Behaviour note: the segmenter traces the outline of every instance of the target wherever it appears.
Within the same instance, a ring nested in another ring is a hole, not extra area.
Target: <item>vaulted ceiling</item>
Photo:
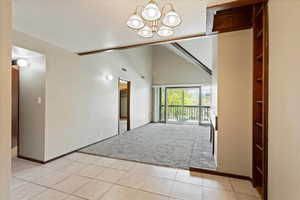
[[[213,42],[215,36],[205,36],[207,37],[203,37],[196,39],[187,40],[179,42],[177,42],[191,54],[199,60],[209,68],[212,69],[213,61],[214,58],[213,57],[214,53],[213,52],[215,49]]]
[[[145,0],[13,0],[13,25],[14,29],[25,33],[74,52],[82,52],[134,44],[157,41],[164,39],[169,39],[191,35],[204,33],[206,30],[206,0],[156,0],[161,4],[169,2],[173,3],[175,8],[182,17],[183,24],[175,30],[175,35],[169,38],[164,38],[156,37],[149,39],[144,39],[138,36],[135,31],[131,30],[125,25],[128,18],[134,12],[136,5],[144,5],[149,1]]]
[[[216,48],[214,45],[215,36],[204,36],[206,37],[202,37],[194,39],[185,40],[177,42],[177,43],[187,51],[194,57],[204,64],[207,67],[212,70],[214,61],[214,50],[215,52]],[[189,62],[199,67],[199,64],[194,61],[191,57],[183,53],[171,44],[166,44],[162,46],[164,46],[179,56],[183,58]]]

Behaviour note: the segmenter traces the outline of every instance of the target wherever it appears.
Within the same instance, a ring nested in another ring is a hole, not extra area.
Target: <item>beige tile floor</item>
[[[79,153],[74,153],[55,161],[43,165],[16,158],[12,160],[11,200],[259,200],[258,194],[248,181],[234,179],[212,175],[190,172],[186,170],[169,168],[138,163],[95,156]]]

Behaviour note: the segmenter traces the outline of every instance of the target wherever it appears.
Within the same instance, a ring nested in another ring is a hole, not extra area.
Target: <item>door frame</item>
[[[19,153],[19,144],[20,124],[20,80],[20,71],[18,67],[15,67],[14,62],[12,62],[12,67],[11,74],[12,80],[11,78],[12,88],[12,108],[12,133],[11,149],[17,148],[17,156]],[[14,117],[14,111],[17,116]],[[16,136],[15,140],[13,140],[13,137]],[[17,101],[16,104],[13,102]],[[18,91],[13,91],[15,89]],[[16,135],[13,134],[15,132]],[[16,99],[13,98],[16,97]],[[15,94],[16,96],[13,95]]]
[[[120,120],[121,114],[120,116],[121,110],[121,104],[120,87],[120,82],[122,81],[127,82],[127,88],[128,92],[127,99],[127,131],[131,130],[131,81],[128,80],[123,78],[119,77],[118,82],[118,135],[120,135]]]

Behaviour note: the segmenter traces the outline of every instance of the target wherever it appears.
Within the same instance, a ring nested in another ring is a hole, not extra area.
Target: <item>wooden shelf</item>
[[[268,192],[267,187],[268,161],[267,163],[268,145],[267,141],[268,131],[267,129],[268,125],[268,101],[266,101],[268,98],[268,72],[268,61],[267,57],[269,49],[268,48],[268,26],[267,3],[260,3],[253,6],[253,31],[253,61],[254,59],[253,68],[254,72],[253,87],[253,105],[255,109],[253,109],[253,158],[252,166],[253,172],[253,185],[258,188],[261,188],[262,199],[266,200]]]
[[[256,58],[256,61],[262,61],[263,57],[263,54],[259,54]]]
[[[256,82],[263,82],[263,78],[261,77],[262,78],[258,78],[257,77]]]
[[[260,145],[256,144],[256,148],[260,150],[261,151],[263,151],[263,149]]]
[[[256,14],[256,18],[257,17],[261,14],[264,9],[264,5],[263,4]]]
[[[260,127],[263,128],[263,124],[258,122],[255,123],[255,124]]]
[[[262,175],[263,175],[263,170],[258,167],[256,167],[257,171]]]
[[[263,30],[261,30],[257,33],[256,38],[257,39],[259,39],[263,34]]]

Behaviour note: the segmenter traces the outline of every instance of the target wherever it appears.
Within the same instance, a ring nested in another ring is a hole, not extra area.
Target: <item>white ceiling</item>
[[[43,56],[43,55],[37,52],[36,52],[22,48],[14,46],[12,48],[12,59],[25,58],[34,58]]]
[[[213,41],[215,36],[204,36],[206,37],[202,37],[194,39],[185,40],[178,42],[177,43],[181,45],[184,48],[191,54],[209,68],[212,69],[212,67],[214,60],[214,51],[216,50],[213,44]],[[164,46],[168,47],[167,48],[183,58],[187,61],[199,67],[191,58],[186,55],[170,44],[165,44]]]
[[[143,39],[138,36],[135,31],[129,29],[126,25],[126,21],[135,9],[136,5],[143,5],[147,3],[147,0],[13,0],[13,25],[15,29],[74,52],[81,52],[127,45],[135,44],[143,42],[150,42],[165,39],[157,37],[150,39]],[[156,0],[161,4],[168,2],[174,3],[176,9],[182,17],[183,21],[182,25],[176,29],[176,34],[171,37],[172,38],[202,33],[206,31],[206,0]]]
[[[184,59],[188,62],[196,66],[197,67],[199,67],[198,64],[197,64],[193,61],[192,61],[190,57],[189,57],[185,54],[183,53],[179,50],[170,44],[166,44],[164,45],[160,45],[158,46],[163,46],[167,48],[178,56],[179,56]]]
[[[213,40],[215,36],[205,36],[207,37],[203,37],[195,39],[187,40],[179,42],[178,43],[184,48],[188,51],[195,57],[208,67],[211,69],[214,61],[213,55],[214,57],[214,51]]]

